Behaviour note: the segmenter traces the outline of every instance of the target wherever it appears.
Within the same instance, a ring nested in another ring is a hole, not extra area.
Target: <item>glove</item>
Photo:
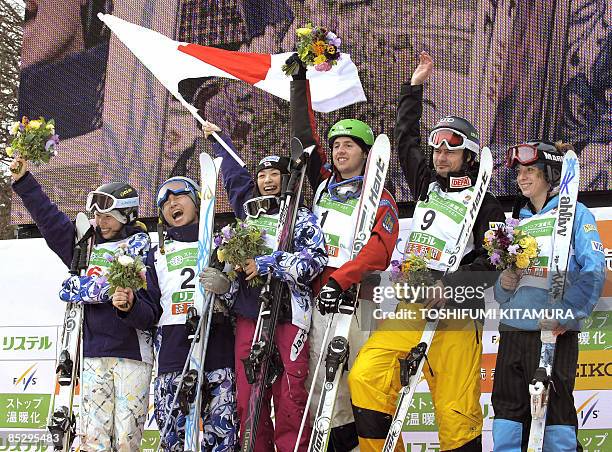
[[[326,285],[323,286],[315,299],[315,304],[318,311],[323,315],[333,313],[337,313],[339,308],[340,300],[343,291],[339,284],[332,278],[330,278]]]
[[[286,65],[296,67],[292,74],[293,80],[306,80],[306,67],[302,61],[299,57],[297,53],[293,53],[285,62]]]
[[[222,295],[228,292],[230,287],[231,283],[228,277],[221,271],[217,269],[212,267],[208,267],[202,271],[199,277],[200,284],[204,287],[205,290],[213,293],[218,295]]]

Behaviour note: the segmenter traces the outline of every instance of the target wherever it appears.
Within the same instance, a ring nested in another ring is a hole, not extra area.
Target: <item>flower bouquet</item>
[[[503,225],[497,227],[486,232],[484,238],[484,247],[487,251],[490,263],[500,270],[509,268],[522,270],[528,268],[533,265],[540,251],[536,239],[518,228],[518,220],[513,218],[508,218]]]
[[[109,294],[112,296],[118,287],[127,288],[131,288],[134,292],[142,288],[146,288],[146,268],[140,256],[132,256],[127,251],[127,244],[121,244],[117,249],[113,255],[105,253],[104,258],[111,263],[105,276],[109,284]]]
[[[217,254],[219,261],[228,263],[234,267],[227,275],[231,280],[235,280],[237,276],[236,269],[242,267],[248,259],[253,259],[257,256],[269,253],[269,249],[265,246],[264,238],[266,234],[265,230],[255,227],[237,219],[234,225],[227,225],[221,229],[220,233],[215,234],[214,243],[218,247]],[[264,279],[260,275],[248,281],[250,287],[260,286],[264,284]]]
[[[391,271],[390,280],[394,284],[396,293],[398,299],[404,299],[407,301],[416,302],[416,298],[415,294],[419,294],[419,290],[408,290],[409,287],[417,288],[429,286],[434,283],[434,278],[431,272],[427,266],[427,259],[420,255],[416,254],[411,254],[402,261],[395,260],[391,261]],[[425,290],[420,290],[422,296]]]
[[[296,45],[298,56],[305,66],[314,66],[315,70],[323,72],[328,71],[335,65],[340,58],[340,54],[339,47],[342,41],[332,32],[323,27],[318,26],[314,27],[310,22],[305,27],[296,29],[298,40]],[[297,72],[297,63],[283,65],[282,69],[287,75],[291,75]]]
[[[59,137],[55,134],[54,119],[47,121],[42,117],[36,120],[30,120],[24,116],[20,122],[14,122],[9,128],[9,133],[13,137],[10,145],[6,147],[5,152],[10,157],[19,157],[32,162],[36,165],[43,163],[48,163],[51,157],[57,155],[57,151],[53,148],[59,143]],[[21,166],[10,169],[15,173],[19,173]]]

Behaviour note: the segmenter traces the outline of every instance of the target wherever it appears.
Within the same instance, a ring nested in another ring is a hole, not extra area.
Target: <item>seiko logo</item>
[[[571,197],[567,196],[561,196],[559,202],[558,224],[557,227],[557,234],[565,237],[567,234],[567,227],[566,225],[568,222],[573,220],[574,215],[572,211],[574,206],[571,203]]]
[[[551,154],[545,151],[543,151],[544,155],[545,155],[546,159],[561,162],[563,162],[563,158],[564,157],[552,154]]]
[[[606,376],[608,377],[612,376],[612,362],[599,362],[597,363],[581,363],[577,365],[576,377],[602,377]]]

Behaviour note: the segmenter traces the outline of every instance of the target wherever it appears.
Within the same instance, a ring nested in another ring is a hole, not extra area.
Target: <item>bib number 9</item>
[[[423,218],[423,222],[421,225],[421,230],[426,230],[432,226],[430,225],[432,225],[436,215],[434,210],[429,210],[424,214]]]

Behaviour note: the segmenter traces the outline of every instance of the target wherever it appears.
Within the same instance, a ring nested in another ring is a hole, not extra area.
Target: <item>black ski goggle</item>
[[[280,198],[276,196],[263,196],[261,197],[253,198],[243,204],[244,211],[247,217],[256,218],[261,214],[264,213],[264,214],[279,208],[280,204]]]
[[[97,191],[93,191],[88,194],[86,204],[86,210],[89,212],[96,211],[100,213],[107,213],[113,210],[139,206],[139,198],[137,197],[122,199],[117,198],[107,193]]]

